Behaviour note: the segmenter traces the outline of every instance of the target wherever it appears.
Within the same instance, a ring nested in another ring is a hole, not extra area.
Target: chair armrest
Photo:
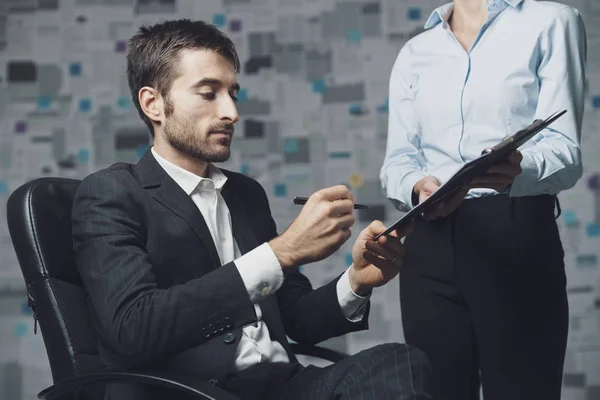
[[[290,343],[291,348],[295,355],[304,355],[314,357],[333,362],[337,362],[343,359],[348,357],[348,355],[334,350],[314,345],[305,345],[297,343]]]
[[[120,371],[116,370],[82,375],[59,382],[45,389],[38,394],[38,399],[45,399],[49,400],[58,399],[65,395],[77,390],[80,390],[93,385],[111,383],[132,383],[159,386],[179,390],[200,399],[213,400],[240,400],[239,398],[215,386],[196,378],[188,376],[183,376],[167,372],[145,371]]]

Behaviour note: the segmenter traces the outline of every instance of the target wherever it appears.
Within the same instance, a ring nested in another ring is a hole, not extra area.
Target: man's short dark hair
[[[129,39],[127,57],[127,70],[128,82],[132,98],[140,116],[150,130],[152,137],[154,137],[154,131],[151,121],[142,111],[138,97],[139,90],[145,86],[150,86],[159,91],[168,103],[168,96],[172,83],[178,74],[176,67],[180,52],[185,49],[204,49],[211,50],[223,56],[231,62],[236,72],[240,71],[240,65],[238,56],[232,41],[215,26],[202,21],[192,21],[188,19],[177,20],[167,21],[150,26],[141,26],[137,34]]]

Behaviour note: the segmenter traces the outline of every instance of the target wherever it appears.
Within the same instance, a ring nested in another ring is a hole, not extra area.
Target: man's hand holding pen
[[[300,200],[305,203],[298,216],[284,233],[269,242],[284,270],[326,258],[341,247],[351,235],[350,229],[355,221],[353,211],[356,207],[354,196],[344,184],[316,191],[308,199]],[[373,241],[374,237],[386,229],[382,221],[374,221],[360,233],[352,249],[353,263],[349,272],[350,284],[357,294],[366,294],[374,287],[382,286],[397,274],[404,252],[403,245],[400,240],[409,231],[396,232]]]

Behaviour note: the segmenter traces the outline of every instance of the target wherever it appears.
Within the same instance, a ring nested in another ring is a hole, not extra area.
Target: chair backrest
[[[47,352],[54,382],[58,382],[81,374],[102,371],[98,350],[97,336],[91,322],[86,304],[86,297],[82,282],[77,270],[72,249],[71,216],[74,195],[81,181],[62,178],[40,178],[24,184],[10,195],[7,205],[7,219],[10,234],[27,288],[29,303],[34,312],[34,317],[39,323]]]

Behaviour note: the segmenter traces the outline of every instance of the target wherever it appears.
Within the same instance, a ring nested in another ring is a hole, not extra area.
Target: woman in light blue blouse
[[[431,194],[465,163],[479,156],[483,150],[534,121],[566,108],[567,113],[513,154],[507,162],[494,167],[445,205],[418,219],[406,243],[407,251],[400,278],[402,315],[406,341],[427,352],[435,372],[435,400],[476,400],[482,383],[485,400],[559,400],[568,326],[568,308],[562,247],[555,220],[556,193],[573,187],[582,175],[580,139],[584,102],[585,29],[578,10],[562,4],[529,0],[457,0],[435,10],[425,25],[426,31],[411,39],[401,50],[391,72],[388,144],[380,179],[388,197],[402,210],[408,210]]]

